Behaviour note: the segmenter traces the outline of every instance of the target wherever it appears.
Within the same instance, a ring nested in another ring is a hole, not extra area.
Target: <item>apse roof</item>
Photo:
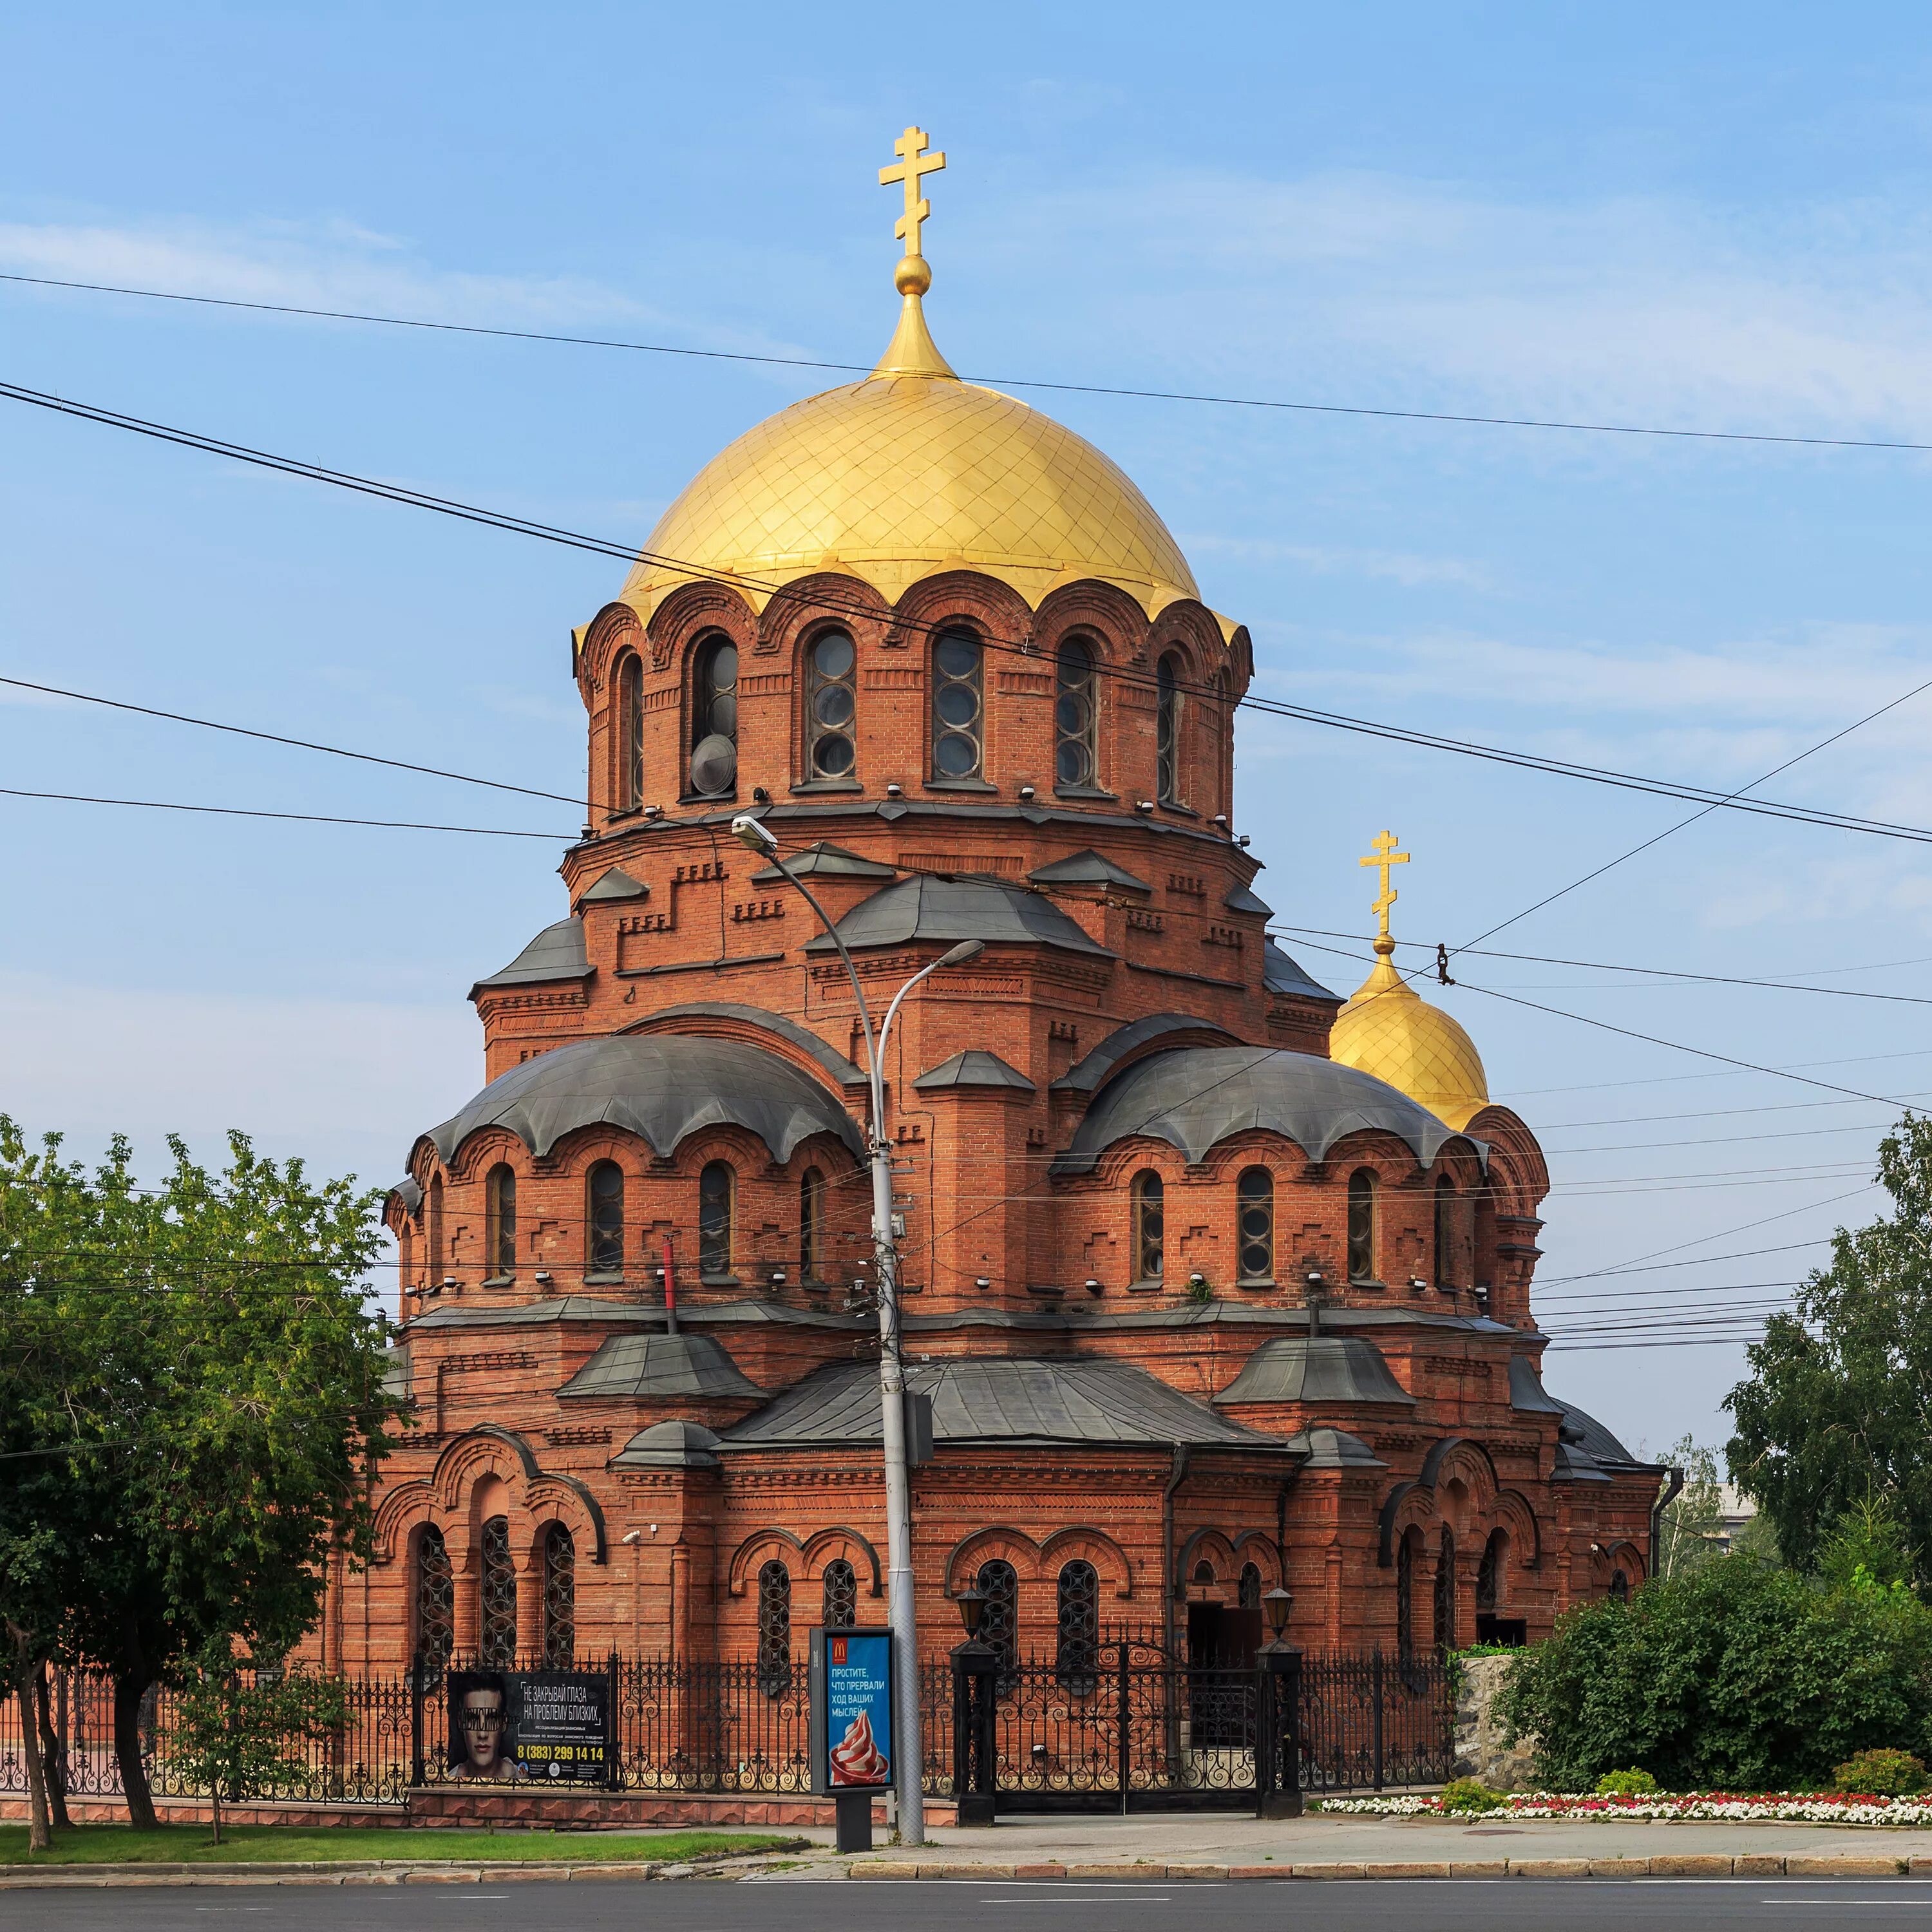
[[[920,1092],[971,1086],[1002,1088],[1030,1092],[1035,1090],[1035,1083],[997,1054],[986,1050],[973,1049],[962,1052],[916,1078],[912,1085]]]
[[[534,1057],[497,1077],[456,1115],[432,1130],[432,1137],[446,1161],[470,1135],[485,1126],[501,1126],[515,1133],[540,1158],[572,1130],[600,1123],[638,1132],[665,1159],[689,1133],[706,1127],[736,1124],[757,1134],[780,1163],[812,1133],[835,1132],[856,1156],[864,1153],[858,1130],[838,1098],[793,1064],[763,1049],[738,1041],[672,1034],[623,1035],[572,1042]]]
[[[1043,884],[1083,885],[1115,887],[1147,895],[1154,890],[1148,883],[1090,848],[1041,866],[1028,874],[1030,880]]]
[[[764,884],[782,881],[789,874],[794,876],[835,876],[890,879],[898,876],[893,866],[869,860],[826,841],[811,845],[797,856],[788,858],[784,870],[776,865],[767,866],[752,874],[752,883]]]
[[[1129,1444],[1219,1445],[1280,1453],[1282,1444],[1232,1421],[1131,1364],[1088,1358],[1030,1359],[998,1358],[908,1366],[908,1387],[932,1398],[934,1438],[940,1443]],[[881,1425],[876,1364],[855,1361],[823,1368],[723,1434],[721,1450],[807,1448],[879,1440]]]
[[[916,939],[1044,944],[1090,955],[1112,957],[1047,897],[1015,884],[983,879],[919,875],[886,886],[862,901],[837,922],[838,934],[850,949],[897,944]],[[806,943],[808,954],[836,951],[830,936],[822,933]]]
[[[611,1336],[558,1391],[560,1397],[600,1397],[659,1400],[683,1398],[724,1400],[760,1399],[766,1394],[742,1373],[721,1342],[706,1335],[645,1332]]]
[[[1324,1058],[1279,1048],[1239,1046],[1181,1048],[1156,1054],[1130,1066],[1096,1094],[1069,1148],[1054,1163],[1058,1174],[1090,1173],[1107,1147],[1137,1133],[1166,1141],[1196,1164],[1220,1142],[1243,1130],[1272,1131],[1290,1138],[1312,1160],[1321,1160],[1342,1137],[1361,1130],[1389,1132],[1405,1142],[1425,1167],[1454,1134],[1444,1123],[1390,1086]]]
[[[479,991],[530,983],[588,978],[593,970],[588,962],[582,922],[573,915],[555,923],[538,934],[507,966],[474,983],[469,997],[473,999]]]
[[[1360,1437],[1339,1429],[1323,1426],[1305,1430],[1287,1438],[1288,1448],[1304,1450],[1306,1459],[1303,1466],[1310,1470],[1341,1469],[1366,1470],[1386,1468],[1388,1466],[1377,1458],[1369,1444]]]
[[[1264,1342],[1250,1356],[1234,1381],[1214,1399],[1219,1406],[1255,1402],[1378,1402],[1414,1406],[1414,1400],[1396,1381],[1379,1350],[1364,1338],[1346,1335],[1284,1336]]]
[[[617,1470],[671,1468],[718,1468],[720,1463],[714,1451],[718,1439],[715,1432],[694,1422],[674,1420],[656,1423],[633,1436],[608,1466]]]

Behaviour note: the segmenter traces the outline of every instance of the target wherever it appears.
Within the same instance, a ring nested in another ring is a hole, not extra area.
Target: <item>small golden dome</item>
[[[1411,862],[1393,833],[1384,830],[1374,841],[1375,853],[1359,862],[1379,872],[1381,891],[1373,905],[1378,918],[1376,965],[1334,1021],[1330,1038],[1330,1058],[1391,1084],[1458,1132],[1489,1102],[1486,1075],[1479,1055],[1467,1032],[1452,1016],[1422,1000],[1391,963],[1395,944],[1390,934],[1389,912],[1399,896],[1390,884],[1392,868]]]
[[[860,577],[893,603],[912,583],[944,569],[974,569],[1007,583],[1034,607],[1058,584],[1090,578],[1112,582],[1132,596],[1150,618],[1169,602],[1199,594],[1185,557],[1161,520],[1125,472],[1082,438],[1018,400],[960,380],[932,342],[921,309],[923,261],[909,256],[897,279],[904,305],[892,343],[869,378],[802,400],[748,430],[703,468],[658,521],[621,594],[644,619],[694,572],[735,580],[757,609],[784,583],[825,569]]]

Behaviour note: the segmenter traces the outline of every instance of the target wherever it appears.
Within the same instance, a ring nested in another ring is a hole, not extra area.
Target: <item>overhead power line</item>
[[[578,835],[412,821],[394,821],[332,814],[309,814],[257,808],[66,794],[0,786],[0,795],[41,800],[215,815],[391,829],[400,829],[540,840],[554,843],[574,844]]]
[[[1759,432],[1416,410],[1068,382],[1006,375],[968,375],[965,380],[996,386],[1273,412],[1703,442],[1910,452],[1932,451],[1932,444],[1906,440],[1817,436],[1786,432]],[[806,357],[704,349],[638,340],[218,297],[13,273],[0,273],[0,280],[22,285],[114,295],[190,305],[378,326],[417,331],[620,351],[692,359],[870,375],[874,365]]]
[[[0,382],[0,398],[208,454],[480,525],[629,562],[644,562],[694,580],[711,580],[764,592],[775,598],[797,594],[789,584],[764,581],[748,574],[729,578],[706,566],[482,506],[265,451],[8,382]],[[1722,808],[1918,843],[1932,843],[1932,830],[1781,802],[1756,800],[1700,786],[1578,764],[1253,695],[1232,700],[1212,686],[1190,682],[1180,688],[1207,701],[1424,748],[1447,752],[1521,769]],[[859,620],[874,614],[858,602],[846,605],[822,586],[812,593],[814,603]],[[1153,686],[1156,674],[1096,664],[1096,672],[1126,683]],[[1033,659],[1038,654],[1015,640],[988,636],[982,641],[987,650]],[[916,632],[937,632],[937,625],[914,623],[908,627]]]

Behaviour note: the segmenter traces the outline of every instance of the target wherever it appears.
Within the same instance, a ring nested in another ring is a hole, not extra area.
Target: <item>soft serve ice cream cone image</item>
[[[831,1781],[834,1785],[880,1785],[889,1780],[890,1761],[878,1748],[868,1712],[862,1711],[854,1718],[840,1743],[830,1752]]]

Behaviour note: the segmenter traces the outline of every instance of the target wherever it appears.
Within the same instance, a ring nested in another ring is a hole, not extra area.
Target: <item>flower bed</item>
[[[1696,1820],[1752,1821],[1899,1826],[1932,1825],[1932,1793],[1905,1798],[1852,1793],[1657,1793],[1630,1797],[1536,1792],[1509,1795],[1492,1810],[1445,1812],[1438,1797],[1425,1796],[1322,1798],[1318,1807],[1323,1812],[1394,1817],[1437,1816],[1468,1820],[1499,1817],[1590,1822]]]

